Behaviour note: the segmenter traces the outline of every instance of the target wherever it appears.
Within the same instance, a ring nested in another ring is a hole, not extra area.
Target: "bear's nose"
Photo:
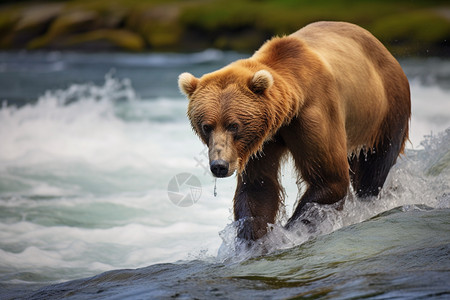
[[[210,169],[214,176],[219,177],[226,177],[226,176],[228,173],[229,167],[229,163],[221,159],[217,159],[219,160],[213,160],[210,164]]]

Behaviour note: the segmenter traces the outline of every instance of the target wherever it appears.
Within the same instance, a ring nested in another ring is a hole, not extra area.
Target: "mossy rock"
[[[11,9],[6,9],[0,10],[0,48],[10,48],[13,43],[12,43],[14,35],[14,28],[16,24],[20,17],[20,13],[17,9],[13,9],[9,8]]]
[[[19,10],[15,8],[9,8],[7,9],[0,9],[0,33],[4,33],[11,30],[15,27],[17,22],[20,18],[20,10]]]
[[[100,29],[86,33],[74,35],[66,38],[61,47],[69,48],[86,49],[93,45],[96,46],[92,48],[117,49],[127,51],[142,51],[145,47],[145,42],[140,36],[135,33],[125,30]]]
[[[238,30],[242,28],[254,26],[255,23],[259,17],[263,18],[265,17],[260,15],[253,4],[246,1],[241,2],[235,1],[218,1],[214,2],[208,2],[201,5],[187,7],[181,12],[179,21],[186,27],[194,29],[200,29],[206,32],[216,32],[226,30]]]
[[[58,17],[51,25],[48,31],[45,35],[32,40],[27,46],[28,49],[34,49],[48,47],[59,44],[60,40],[69,35],[76,33],[89,31],[95,29],[95,24],[98,19],[97,13],[92,11],[74,11],[72,12],[66,13]]]
[[[328,1],[272,0],[225,0],[203,1],[161,0],[69,0],[67,1],[51,1],[44,3],[20,1],[6,6],[0,6],[0,48],[24,48],[32,49],[45,48],[65,48],[69,44],[83,44],[122,45],[119,49],[140,49],[143,42],[145,47],[155,50],[186,51],[200,50],[209,47],[242,51],[253,51],[266,39],[274,35],[290,34],[307,24],[318,20],[343,21],[353,22],[369,30],[391,49],[395,49],[395,53],[403,55],[413,52],[420,54],[450,55],[450,8],[447,2],[440,0],[427,1],[423,0],[375,1],[338,0]],[[124,36],[114,39],[108,32],[102,30],[124,30],[135,33],[134,38],[123,38],[134,42],[120,42]],[[428,48],[436,51],[427,53]],[[76,42],[84,39],[88,42]]]
[[[38,27],[44,26],[50,22],[58,17],[63,10],[64,5],[60,4],[56,4],[45,4],[35,5],[27,8],[22,11],[20,18],[15,27],[15,31],[25,30],[29,30],[33,28]]]
[[[17,21],[11,31],[8,42],[11,47],[24,47],[29,41],[46,33],[52,21],[57,18],[63,9],[63,4],[40,4],[38,5],[34,5],[27,7],[20,11]]]
[[[175,48],[179,43],[180,37],[182,30],[175,24],[170,24],[150,22],[142,29],[143,35],[148,44],[153,48],[158,50],[171,49]]]
[[[141,9],[136,8],[131,12],[126,21],[126,28],[140,34],[151,48],[161,50],[168,50],[175,49],[179,46],[182,30],[182,29],[179,25],[178,18],[181,7],[168,4],[164,4]]]

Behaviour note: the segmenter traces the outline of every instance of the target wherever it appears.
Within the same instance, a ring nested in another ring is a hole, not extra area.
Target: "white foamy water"
[[[85,276],[117,268],[137,267],[159,262],[168,262],[200,255],[212,255],[220,240],[217,233],[226,224],[229,213],[225,197],[213,199],[212,190],[204,190],[202,200],[193,207],[181,208],[170,202],[167,193],[167,185],[171,178],[181,172],[190,172],[202,179],[206,187],[212,185],[211,177],[195,162],[207,159],[201,155],[203,148],[192,132],[185,118],[185,101],[181,99],[156,99],[150,102],[138,99],[127,80],[120,81],[107,76],[104,85],[74,85],[65,90],[48,92],[35,103],[20,107],[4,106],[0,112],[0,184],[1,188],[0,211],[0,268],[7,279],[22,278],[21,272],[44,274],[42,280],[63,280]]]
[[[410,148],[419,148],[420,142],[424,140],[424,136],[435,135],[450,127],[450,94],[449,90],[445,90],[436,86],[424,86],[417,81],[413,80],[410,82],[411,86],[412,108],[412,116],[410,132],[410,138],[412,145],[409,145]]]
[[[193,133],[185,116],[186,100],[179,96],[142,97],[133,87],[133,79],[118,79],[108,75],[99,83],[77,83],[60,90],[52,89],[21,107],[3,104],[0,114],[0,282],[54,282],[94,275],[106,270],[143,267],[154,263],[215,257],[222,242],[219,231],[228,243],[233,231],[231,210],[236,178],[222,179],[217,182],[217,197],[213,196],[214,181],[205,168],[207,161],[203,145]],[[433,177],[424,175],[430,163],[426,159],[426,149],[419,155],[411,152],[393,169],[379,201],[362,203],[350,198],[342,213],[330,216],[323,229],[324,233],[364,220],[386,210],[402,205],[425,204],[432,207],[448,207],[448,199],[441,195],[449,192],[448,173]],[[424,84],[419,79],[411,78],[413,109],[409,149],[424,149],[420,144],[424,135],[437,134],[450,127],[450,91],[437,84]],[[172,177],[183,172],[192,173],[200,179],[202,191],[199,201],[190,207],[178,207],[171,202],[167,193],[168,184]],[[283,180],[287,191],[286,210],[289,216],[297,195],[297,188],[288,165]],[[283,240],[273,234],[273,250],[302,243],[309,236],[287,235],[275,226]],[[204,63],[195,61],[168,71],[177,74]],[[167,87],[172,95],[177,87],[174,75],[173,86]],[[205,71],[212,66],[201,66]]]

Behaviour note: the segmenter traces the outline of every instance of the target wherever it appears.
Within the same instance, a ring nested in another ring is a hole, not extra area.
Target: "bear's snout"
[[[229,163],[221,159],[216,159],[218,160],[213,160],[210,164],[210,169],[214,176],[217,177],[225,177],[228,175],[229,167]]]

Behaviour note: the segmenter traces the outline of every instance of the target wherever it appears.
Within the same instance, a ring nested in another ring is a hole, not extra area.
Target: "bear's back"
[[[374,36],[364,29],[356,25],[344,22],[317,22],[309,25],[290,35],[298,38],[322,60],[335,79],[342,110],[345,116],[346,130],[348,137],[348,146],[349,150],[359,145],[373,142],[377,137],[370,133],[378,132],[387,115],[392,108],[391,98],[388,84],[400,86],[409,90],[409,86],[405,76],[399,64],[384,46]],[[359,128],[370,129],[363,131]]]

